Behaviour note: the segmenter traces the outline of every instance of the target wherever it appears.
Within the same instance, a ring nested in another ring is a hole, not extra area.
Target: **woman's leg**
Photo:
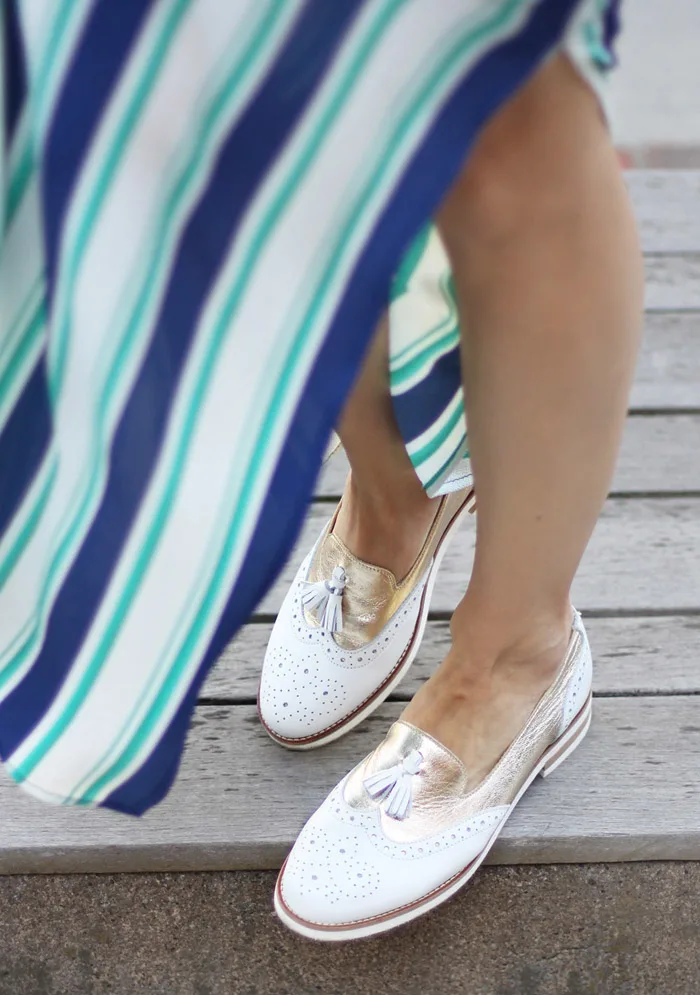
[[[380,324],[358,380],[345,407],[338,430],[351,466],[351,473],[334,531],[360,559],[391,570],[399,580],[407,573],[419,551],[434,517],[437,503],[428,498],[414,470],[394,417],[389,385],[388,325],[385,318]]]
[[[634,223],[618,164],[595,97],[563,56],[552,59],[485,129],[460,178],[443,205],[438,221],[453,266],[463,320],[463,365],[471,454],[478,503],[476,555],[469,590],[452,618],[453,648],[441,667],[410,704],[405,716],[460,754],[479,780],[517,734],[563,658],[570,627],[569,589],[608,490],[622,430],[638,341],[642,303],[642,274]]]

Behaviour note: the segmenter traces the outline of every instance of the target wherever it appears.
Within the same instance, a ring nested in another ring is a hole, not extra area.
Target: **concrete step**
[[[271,903],[274,875],[266,871],[225,874],[17,877],[0,879],[0,995],[379,995],[694,995],[700,976],[700,865],[676,862],[571,866],[487,868],[448,905],[390,935],[357,943],[328,946],[306,941],[286,931],[274,918]]]

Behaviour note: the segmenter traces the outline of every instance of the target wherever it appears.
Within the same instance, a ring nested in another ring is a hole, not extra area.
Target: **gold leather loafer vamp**
[[[374,639],[385,626],[387,619],[387,610],[396,600],[396,581],[390,571],[367,564],[354,556],[337,536],[329,532],[322,540],[309,572],[309,581],[314,582],[331,576],[335,567],[340,566],[345,570],[346,584],[343,596],[343,630],[333,634],[337,644],[347,649],[356,649]],[[319,624],[312,612],[306,612],[306,621],[313,626]]]
[[[383,831],[388,839],[396,843],[414,843],[437,834],[488,809],[511,804],[546,750],[559,736],[567,687],[576,667],[582,644],[581,634],[574,629],[565,659],[553,683],[541,698],[523,729],[487,776],[477,785],[471,784],[468,772],[457,756],[419,729],[401,720],[394,724],[382,744],[348,776],[343,798],[352,807],[365,811],[379,804]],[[423,758],[421,768],[412,781],[412,802],[409,815],[401,820],[389,817],[378,802],[370,799],[363,783],[372,774],[395,766],[413,751],[419,751]]]
[[[378,567],[358,559],[332,531],[336,516],[332,520],[320,542],[309,570],[308,581],[313,583],[330,578],[338,565],[345,570],[346,582],[343,597],[343,629],[332,634],[338,645],[349,650],[359,649],[377,637],[412,593],[425,575],[446,529],[465,503],[466,492],[455,492],[442,498],[433,523],[420,552],[407,575],[399,583],[389,570]],[[319,623],[313,612],[305,610],[306,623],[317,627]]]

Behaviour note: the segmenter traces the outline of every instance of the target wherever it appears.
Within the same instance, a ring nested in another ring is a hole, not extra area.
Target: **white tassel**
[[[322,628],[330,632],[341,632],[343,627],[342,606],[342,599],[347,577],[342,567],[336,566],[330,581],[304,582],[305,590],[301,598],[302,604],[307,610],[316,612],[317,617]]]
[[[371,798],[375,799],[381,798],[385,805],[386,814],[398,820],[405,819],[410,813],[412,802],[412,778],[418,773],[423,762],[423,755],[417,750],[413,750],[396,765],[388,769],[372,775],[364,780],[363,784]]]

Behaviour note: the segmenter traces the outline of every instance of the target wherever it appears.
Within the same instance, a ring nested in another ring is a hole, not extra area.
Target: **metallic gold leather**
[[[574,674],[582,644],[582,634],[574,627],[565,658],[554,681],[535,707],[523,729],[487,776],[477,785],[471,784],[468,771],[458,757],[431,737],[409,723],[398,721],[391,728],[383,743],[351,772],[345,785],[344,798],[351,807],[366,810],[380,806],[382,826],[387,839],[399,843],[420,841],[466,820],[489,808],[511,804],[544,752],[558,738],[568,683]],[[413,750],[419,750],[425,759],[421,769],[412,779],[412,806],[407,818],[399,820],[388,817],[377,801],[371,801],[362,783],[369,775],[393,766]]]
[[[435,518],[417,558],[404,578],[399,583],[392,572],[365,562],[356,557],[333,532],[337,514],[337,510],[320,541],[306,578],[311,582],[330,578],[335,567],[341,566],[347,575],[343,599],[343,630],[332,635],[338,644],[345,649],[357,649],[372,641],[384,628],[410,595],[428,570],[438,545],[450,524],[467,499],[468,491],[459,491],[442,497]],[[305,619],[310,626],[318,626],[318,621],[314,614],[305,609]]]

